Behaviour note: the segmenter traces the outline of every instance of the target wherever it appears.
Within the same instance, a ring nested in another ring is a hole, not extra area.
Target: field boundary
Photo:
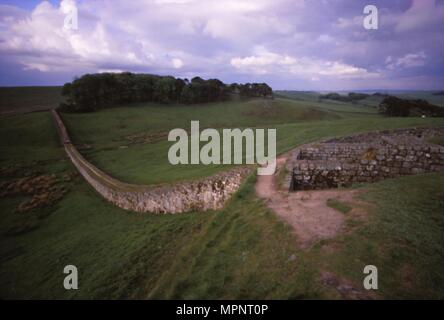
[[[181,213],[195,211],[217,210],[222,208],[231,197],[239,188],[247,176],[252,173],[254,167],[238,167],[200,180],[159,186],[138,185],[121,182],[102,171],[86,160],[78,151],[71,141],[66,128],[60,116],[56,110],[51,110],[61,143],[70,159],[79,172],[90,185],[104,198],[122,209],[139,212],[160,213]]]

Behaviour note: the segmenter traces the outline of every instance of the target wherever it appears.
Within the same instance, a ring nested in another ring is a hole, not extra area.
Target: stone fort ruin
[[[383,179],[429,172],[444,172],[444,146],[433,144],[428,142],[431,138],[444,135],[444,127],[440,128],[420,128],[373,132],[326,140],[316,143],[309,144],[296,149],[291,153],[286,165],[289,174],[286,180],[289,191],[345,187],[358,183],[364,183],[375,182]]]

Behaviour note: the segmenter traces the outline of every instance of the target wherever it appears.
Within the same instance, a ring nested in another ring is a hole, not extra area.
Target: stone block
[[[405,161],[402,165],[402,168],[411,168],[413,167],[413,163]]]
[[[411,169],[410,168],[406,168],[404,167],[400,169],[400,174],[404,174],[407,175],[411,173]]]

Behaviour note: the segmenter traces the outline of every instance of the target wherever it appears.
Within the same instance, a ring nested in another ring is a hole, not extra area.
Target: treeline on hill
[[[229,100],[230,94],[235,93],[245,97],[266,97],[274,95],[271,87],[264,83],[231,84],[227,85],[217,79],[205,80],[199,77],[194,77],[191,81],[170,76],[162,76],[147,74],[137,74],[126,72],[122,73],[112,73],[86,74],[63,86],[62,95],[65,99],[65,103],[60,104],[61,111],[86,112],[123,104],[144,102],[173,103],[202,103]]]
[[[444,117],[444,108],[431,104],[427,101],[423,100],[407,100],[399,98],[392,96],[388,96],[381,102],[378,109],[380,113],[390,116],[399,117],[420,116],[435,117]]]
[[[339,101],[344,102],[352,102],[356,101],[363,100],[370,96],[370,95],[362,93],[357,93],[351,92],[347,95],[343,95],[336,93],[332,92],[324,95],[320,95],[318,99],[326,99]]]

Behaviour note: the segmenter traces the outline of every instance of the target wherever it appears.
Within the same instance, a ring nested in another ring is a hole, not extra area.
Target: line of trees
[[[66,111],[81,112],[86,112],[123,104],[143,102],[174,103],[184,103],[189,104],[229,100],[231,94],[236,93],[244,97],[265,97],[274,95],[271,87],[264,83],[231,84],[227,85],[217,79],[205,80],[199,77],[194,77],[191,81],[170,76],[162,76],[147,74],[137,74],[125,72],[123,73],[110,73],[86,74],[63,86],[62,95],[65,99],[65,103],[61,104],[61,109]]]
[[[353,102],[366,99],[366,98],[370,96],[370,95],[362,93],[357,93],[351,92],[347,94],[349,95],[340,95],[339,93],[331,92],[333,93],[328,93],[324,95],[320,95],[318,99],[326,99],[339,101],[344,102]]]
[[[431,104],[425,100],[407,100],[399,98],[393,96],[389,96],[384,99],[380,104],[378,109],[379,113],[394,117],[424,116],[431,117],[444,117],[444,108]]]
[[[237,93],[242,96],[245,97],[271,97],[273,96],[273,92],[271,87],[270,87],[265,83],[252,83],[240,84],[234,83],[230,85],[231,92]]]

